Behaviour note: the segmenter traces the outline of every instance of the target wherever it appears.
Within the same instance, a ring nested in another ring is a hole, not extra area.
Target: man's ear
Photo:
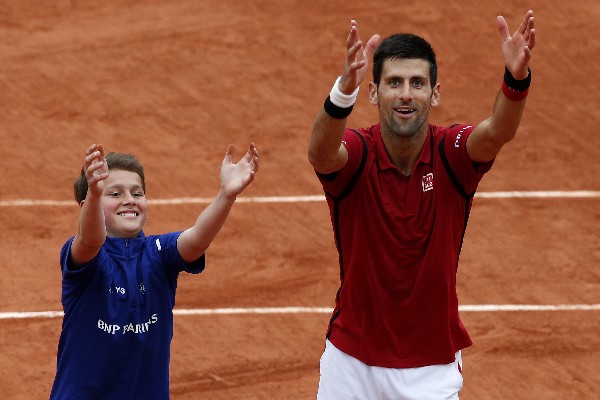
[[[372,105],[378,105],[378,96],[377,91],[378,87],[375,83],[371,82],[369,84],[369,100]]]
[[[433,88],[431,100],[431,106],[434,107],[438,106],[440,102],[441,98],[441,92],[440,94],[441,87],[440,83],[436,83],[435,87]]]
[[[83,200],[79,203],[80,208],[82,208],[85,202],[85,199]]]

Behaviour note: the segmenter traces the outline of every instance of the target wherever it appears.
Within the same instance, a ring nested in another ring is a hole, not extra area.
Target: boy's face
[[[147,200],[142,185],[141,177],[137,173],[123,170],[109,170],[109,176],[104,181],[104,189],[102,197],[102,205],[105,217],[105,223],[108,237],[132,238],[137,237],[144,225],[148,217],[147,212]]]

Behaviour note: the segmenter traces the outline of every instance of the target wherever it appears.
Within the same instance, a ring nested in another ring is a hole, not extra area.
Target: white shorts
[[[387,368],[367,365],[353,357],[337,349],[328,339],[320,363],[320,377],[317,400],[437,400],[458,400],[458,395],[463,385],[461,351],[457,352],[453,363],[442,365],[436,365],[414,368]]]

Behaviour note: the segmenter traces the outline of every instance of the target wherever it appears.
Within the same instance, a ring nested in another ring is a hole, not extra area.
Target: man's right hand
[[[352,94],[359,86],[368,71],[368,61],[379,44],[380,36],[376,34],[372,36],[364,48],[359,34],[356,20],[351,20],[351,25],[349,34],[346,41],[347,51],[347,57],[338,87],[341,92],[348,95]]]

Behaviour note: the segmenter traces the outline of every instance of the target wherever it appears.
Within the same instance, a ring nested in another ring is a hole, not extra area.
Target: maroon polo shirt
[[[366,129],[345,131],[343,142],[350,157],[344,168],[336,173],[319,176],[327,197],[340,261],[340,276],[341,284],[327,334],[328,338],[337,348],[369,365],[396,368],[406,368],[454,362],[455,351],[471,346],[471,340],[459,318],[456,279],[459,257],[474,192],[483,174],[490,169],[492,162],[476,166],[466,152],[466,139],[475,127],[463,125],[442,128],[430,124],[427,138],[411,176],[404,176],[390,161],[385,150],[378,124]]]

